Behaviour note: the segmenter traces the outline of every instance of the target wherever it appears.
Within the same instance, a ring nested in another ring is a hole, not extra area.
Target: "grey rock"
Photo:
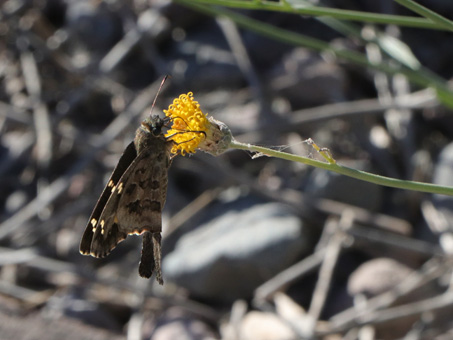
[[[284,205],[276,203],[258,204],[243,210],[244,203],[239,200],[235,202],[236,209],[231,206],[227,212],[202,225],[192,232],[184,235],[176,243],[174,251],[168,254],[163,261],[163,269],[166,279],[188,289],[192,294],[204,298],[209,298],[219,301],[232,301],[236,299],[250,297],[253,291],[257,286],[293,263],[304,253],[308,252],[309,244],[306,229],[299,218]]]
[[[435,168],[433,178],[433,182],[440,185],[453,186],[453,176],[451,176],[453,164],[453,142],[444,147],[439,156]],[[441,197],[449,198],[449,196],[442,195]]]
[[[351,275],[348,282],[348,293],[353,296],[358,294],[362,294],[368,297],[375,296],[392,288],[397,284],[404,280],[412,271],[410,268],[390,258],[378,258],[366,262],[357,268]]]
[[[439,241],[444,250],[449,253],[453,253],[453,242],[452,238],[453,226],[453,197],[446,195],[432,195],[432,200],[433,206],[437,211],[438,216],[442,222],[441,227],[439,225],[437,232],[439,239]],[[444,186],[453,186],[452,165],[453,167],[453,143],[450,143],[442,150],[434,167],[433,179],[433,183]]]
[[[453,178],[452,174],[453,164],[453,142],[444,147],[440,154],[434,167],[433,179],[433,183],[436,184],[446,186],[453,186]],[[433,195],[433,203],[440,207],[444,207],[450,210],[452,206],[453,201],[453,197],[445,195]]]
[[[247,340],[257,340],[255,339],[266,340],[280,339],[282,340],[297,339],[297,336],[288,324],[275,314],[267,312],[250,311],[243,319],[240,325],[240,339]]]
[[[189,314],[178,308],[171,308],[161,317],[157,320],[157,324],[149,338],[153,340],[171,340],[175,339],[182,340],[201,340],[216,339],[218,337],[208,325],[203,321]]]

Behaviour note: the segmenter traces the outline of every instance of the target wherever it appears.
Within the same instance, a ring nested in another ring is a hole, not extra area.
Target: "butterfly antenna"
[[[165,82],[171,76],[167,75],[165,75],[161,83],[157,92],[153,101],[150,113],[150,117],[151,116],[156,102],[158,97]]]

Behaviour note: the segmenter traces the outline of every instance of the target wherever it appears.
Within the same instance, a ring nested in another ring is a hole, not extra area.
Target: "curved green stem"
[[[331,171],[361,180],[380,185],[396,188],[416,191],[436,194],[451,195],[453,196],[453,187],[448,187],[432,184],[420,182],[396,179],[378,175],[350,168],[334,163],[327,163],[309,158],[274,150],[264,147],[239,142],[233,139],[229,146],[230,148],[246,150],[262,153],[263,155],[270,156],[301,163]]]
[[[417,3],[411,0],[394,0],[401,5],[406,7],[430,20],[437,25],[443,28],[448,30],[453,31],[453,23],[452,21]]]
[[[343,9],[324,7],[312,5],[308,5],[294,1],[282,1],[278,2],[272,1],[255,1],[233,0],[176,0],[176,2],[182,2],[194,4],[216,6],[220,6],[250,10],[262,10],[291,13],[316,17],[329,17],[344,20],[366,22],[378,24],[391,24],[403,26],[414,27],[429,29],[441,29],[446,30],[450,28],[443,23],[441,23],[424,18],[376,13],[372,13]]]
[[[362,66],[371,68],[389,74],[404,74],[412,83],[425,87],[431,87],[435,88],[437,92],[443,96],[445,102],[449,102],[453,103],[453,96],[445,80],[424,68],[413,70],[399,66],[394,66],[389,63],[382,62],[377,64],[371,63],[366,56],[358,52],[352,50],[337,48],[323,41],[277,27],[264,22],[259,21],[231,11],[212,6],[203,6],[192,0],[175,0],[180,3],[204,13],[216,16],[226,16],[237,24],[242,27],[276,40],[297,46],[304,46],[311,49],[330,53],[342,59]]]

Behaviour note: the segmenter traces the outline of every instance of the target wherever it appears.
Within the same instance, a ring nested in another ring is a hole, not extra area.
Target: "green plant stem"
[[[448,19],[429,9],[411,0],[396,0],[394,1],[418,14],[427,18],[441,27],[445,29],[453,31],[453,22]]]
[[[390,74],[404,74],[412,83],[425,87],[433,87],[445,97],[453,102],[453,95],[450,91],[444,79],[423,68],[415,71],[404,67],[395,67],[385,63],[373,64],[362,54],[351,50],[336,48],[323,41],[290,31],[262,22],[228,10],[213,6],[201,5],[192,0],[175,0],[180,3],[204,13],[215,16],[223,16],[227,17],[242,27],[276,40],[298,46],[303,46],[318,51],[329,52],[341,59]]]
[[[198,4],[252,10],[262,10],[283,12],[318,17],[329,17],[341,20],[345,20],[365,22],[380,24],[392,24],[402,26],[430,29],[449,29],[442,25],[429,19],[406,16],[382,14],[378,13],[369,13],[360,11],[323,7],[303,4],[299,4],[294,1],[282,1],[278,2],[270,1],[218,0],[190,0],[191,3]]]
[[[453,187],[448,187],[432,184],[420,182],[395,179],[370,173],[363,171],[350,168],[337,164],[323,162],[309,158],[274,150],[264,147],[239,142],[233,139],[230,144],[230,148],[253,151],[265,155],[305,164],[331,171],[347,176],[379,185],[402,189],[410,190],[428,193],[447,195],[453,196]]]

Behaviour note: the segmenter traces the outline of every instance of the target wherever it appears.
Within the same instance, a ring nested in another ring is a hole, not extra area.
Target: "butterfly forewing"
[[[127,147],[123,153],[108,182],[101,195],[90,217],[81,241],[80,248],[80,252],[84,255],[92,255],[98,258],[98,256],[92,253],[91,248],[92,241],[94,234],[94,229],[98,224],[100,220],[100,217],[111,195],[113,189],[118,183],[120,179],[137,156],[137,153],[133,141]]]
[[[96,257],[103,257],[109,254],[113,250],[117,244],[126,238],[128,234],[134,234],[139,235],[146,231],[161,233],[161,212],[164,202],[162,202],[160,194],[162,190],[166,191],[167,185],[167,174],[168,166],[161,166],[156,159],[160,152],[151,148],[142,151],[130,165],[113,188],[110,196],[95,227],[90,248],[91,254]],[[163,175],[164,179],[157,177]]]

